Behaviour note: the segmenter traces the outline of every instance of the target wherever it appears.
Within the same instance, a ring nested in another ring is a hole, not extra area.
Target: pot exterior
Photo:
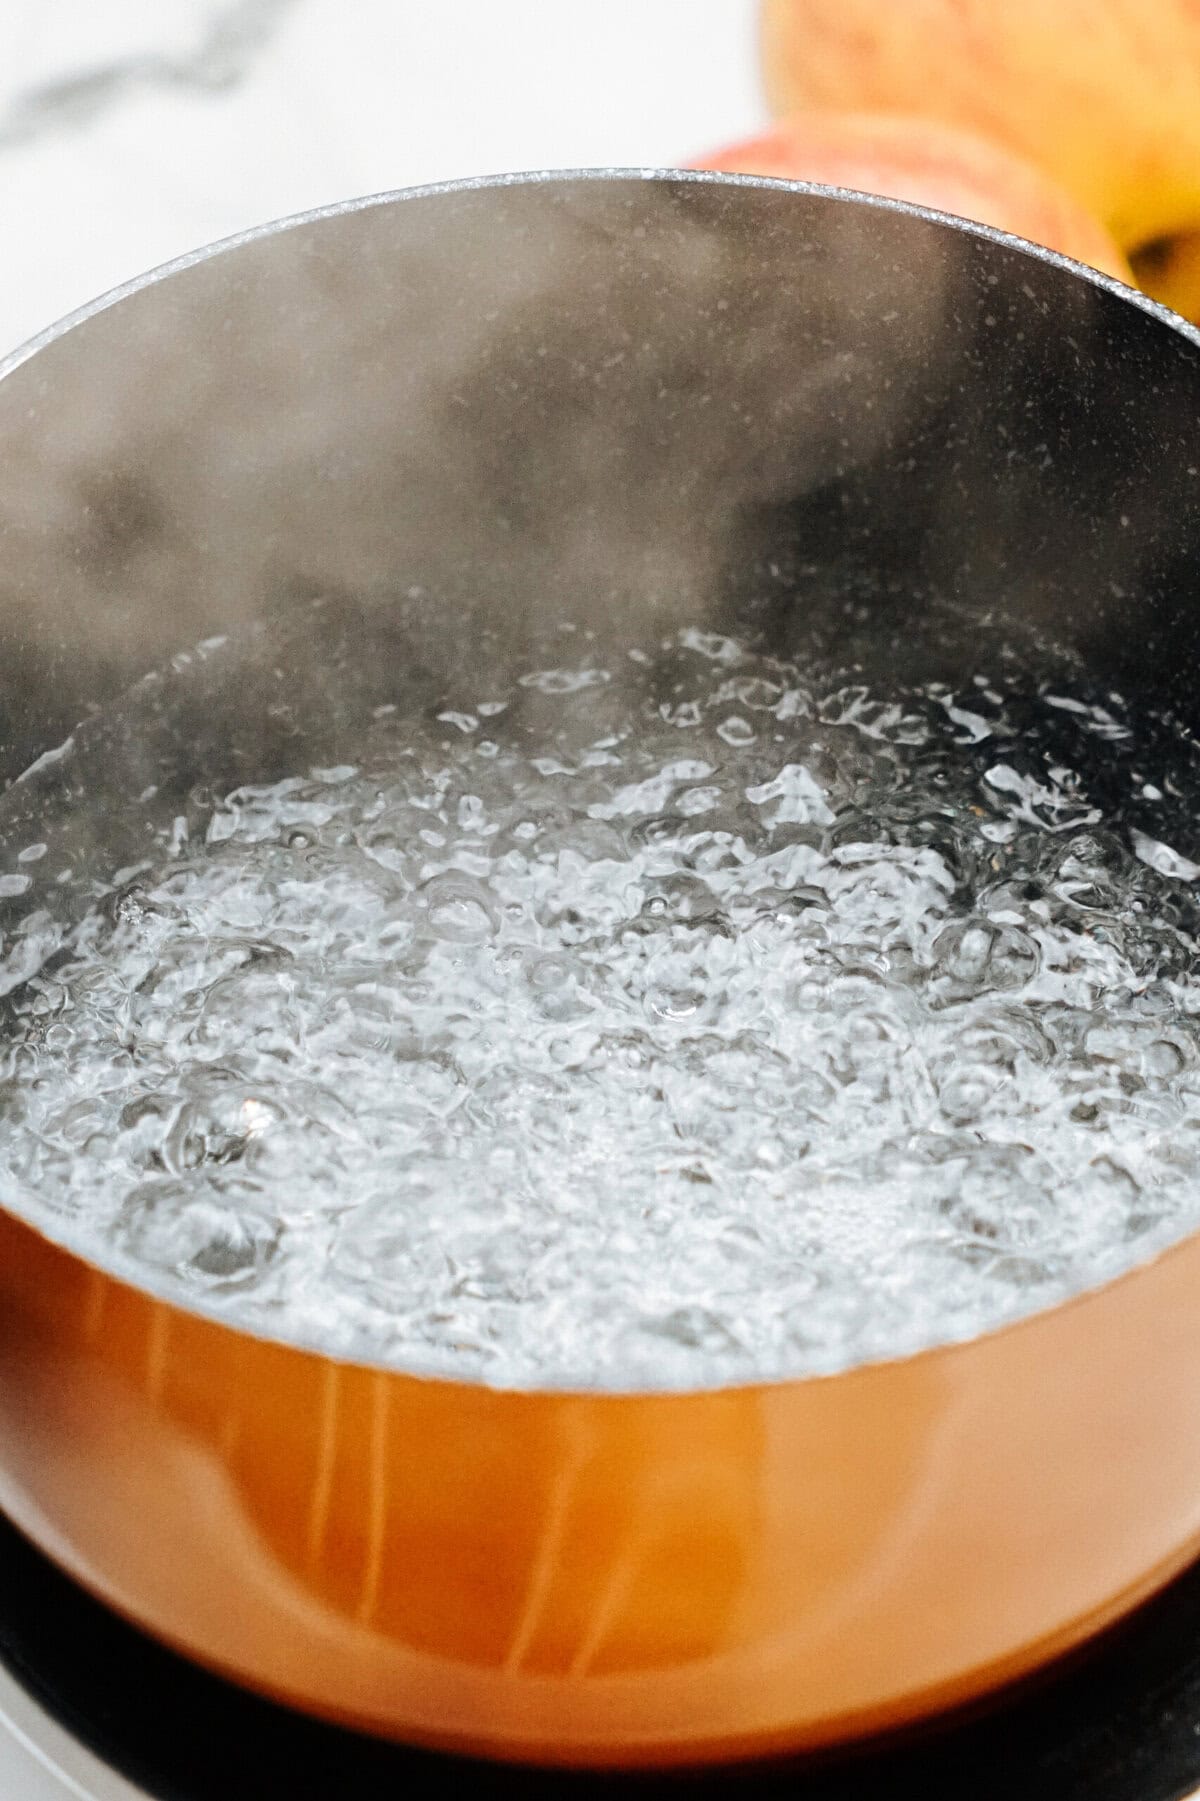
[[[688,1395],[630,1396],[492,1391],[339,1363],[241,1334],[132,1290],[0,1215],[0,1505],[78,1580],[148,1631],[220,1672],[298,1707],[388,1736],[506,1758],[609,1765],[705,1761],[811,1746],[893,1726],[976,1695],[1081,1640],[1165,1580],[1200,1542],[1200,1244],[1196,1241],[1075,1302],[977,1341],[828,1378]]]

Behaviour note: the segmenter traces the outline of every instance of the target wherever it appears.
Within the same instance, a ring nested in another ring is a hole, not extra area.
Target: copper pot
[[[722,177],[596,175],[471,183],[317,213],[186,261],[92,308],[11,360],[0,388],[0,552],[6,773],[21,770],[84,712],[181,646],[327,591],[378,623],[402,591],[453,656],[469,655],[471,607],[578,606],[734,611],[750,585],[773,584],[784,609],[831,581],[878,610],[882,643],[905,644],[933,593],[1046,622],[1113,678],[1195,713],[1193,575],[1200,562],[1200,336],[1118,285],[1004,237],[907,208],[795,186]],[[0,1504],[42,1549],[125,1616],[210,1667],[295,1706],[393,1737],[508,1758],[579,1764],[699,1762],[827,1743],[902,1723],[984,1692],[1079,1642],[1168,1579],[1200,1543],[1200,1243],[1194,1238],[1109,1285],[977,1340],[830,1376],[691,1393],[511,1392],[334,1360],[315,1346],[267,1341],[91,1265],[22,1221],[20,1196],[0,1218]],[[264,758],[242,690],[222,698],[182,763]],[[110,786],[136,779],[137,746],[101,744]]]

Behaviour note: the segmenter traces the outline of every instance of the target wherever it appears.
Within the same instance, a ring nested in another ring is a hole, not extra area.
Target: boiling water
[[[581,629],[553,629],[522,652],[387,703],[372,688],[342,710],[333,761],[313,761],[302,735],[270,776],[154,813],[155,784],[126,805],[141,851],[122,868],[69,830],[88,803],[70,753],[37,777],[54,796],[55,843],[23,827],[0,881],[7,911],[0,1198],[55,1237],[138,1279],[257,1330],[351,1354],[506,1384],[686,1385],[829,1369],[985,1330],[1125,1268],[1200,1220],[1200,1006],[1189,820],[1195,752],[1181,733],[1133,725],[1119,696],[1089,694],[1068,666],[970,626],[954,628],[976,649],[955,682],[868,676],[814,638],[785,651],[698,630],[605,651]],[[156,689],[156,718],[183,704],[203,656]]]

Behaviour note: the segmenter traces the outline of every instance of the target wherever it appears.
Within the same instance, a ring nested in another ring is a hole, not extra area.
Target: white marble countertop
[[[752,0],[370,0],[8,0],[0,9],[0,212],[4,250],[0,297],[0,351],[8,349],[92,296],[188,249],[273,218],[346,197],[472,174],[529,168],[673,164],[753,129],[761,118]]]

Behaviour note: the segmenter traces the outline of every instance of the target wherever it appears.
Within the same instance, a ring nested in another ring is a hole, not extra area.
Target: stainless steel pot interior
[[[1200,530],[1200,336],[1114,284],[1018,243],[893,205],[735,177],[596,175],[485,181],[333,209],[247,238],[140,284],[11,360],[0,393],[0,767],[10,777],[62,737],[85,711],[181,647],[325,594],[403,652],[419,624],[421,656],[455,662],[471,654],[470,612],[480,606],[514,633],[539,608],[617,622],[629,612],[726,618],[748,594],[774,596],[782,619],[818,590],[856,594],[893,645],[912,641],[926,600],[939,594],[1039,624],[1077,646],[1111,679],[1144,685],[1191,715],[1198,630],[1193,606]],[[253,684],[216,702],[193,765],[227,754],[233,718],[241,767],[270,762],[270,727]]]

